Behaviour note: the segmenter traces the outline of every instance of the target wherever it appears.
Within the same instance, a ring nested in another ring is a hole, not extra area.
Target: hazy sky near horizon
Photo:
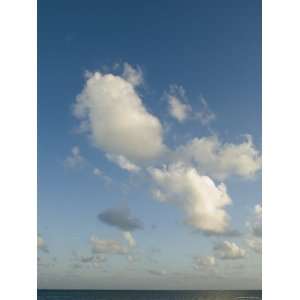
[[[154,289],[250,289],[261,288],[261,13],[261,1],[218,0],[185,1],[39,1],[38,10],[38,288]]]

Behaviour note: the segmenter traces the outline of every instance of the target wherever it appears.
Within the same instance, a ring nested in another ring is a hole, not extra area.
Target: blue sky
[[[38,10],[38,224],[39,242],[38,287],[43,288],[176,288],[189,289],[260,288],[261,284],[261,165],[260,160],[261,138],[261,19],[260,1],[202,1],[180,1],[146,2],[134,1],[103,3],[96,1],[62,1],[40,2]],[[142,226],[130,227],[135,220]],[[134,243],[125,238],[125,231]],[[218,186],[223,183],[227,190]],[[99,213],[107,217],[101,219]]]

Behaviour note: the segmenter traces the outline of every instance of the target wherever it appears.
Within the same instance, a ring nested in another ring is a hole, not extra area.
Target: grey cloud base
[[[138,218],[131,216],[129,208],[125,206],[125,207],[110,208],[102,212],[98,215],[98,219],[102,222],[108,225],[113,226],[121,230],[126,231],[133,231],[139,229],[143,229],[143,224]]]

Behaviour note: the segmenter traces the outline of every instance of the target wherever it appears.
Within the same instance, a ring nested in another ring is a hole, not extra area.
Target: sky
[[[260,1],[218,0],[184,1],[39,1],[38,6],[38,288],[122,289],[261,289],[261,14]]]

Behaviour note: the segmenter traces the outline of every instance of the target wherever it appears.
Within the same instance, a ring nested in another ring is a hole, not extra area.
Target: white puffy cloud
[[[246,251],[233,242],[225,241],[216,245],[215,244],[214,250],[216,251],[216,255],[221,259],[237,259],[244,258],[246,254]]]
[[[38,250],[40,250],[46,253],[48,253],[49,252],[48,247],[45,242],[43,238],[39,235],[37,237],[37,246]]]
[[[253,144],[251,136],[247,134],[245,141],[239,144],[232,144],[228,143],[222,144],[219,140],[217,136],[212,136],[200,138],[195,138],[193,139],[185,145],[179,147],[175,152],[174,159],[189,162],[194,163],[199,171],[212,177],[219,180],[223,180],[230,176],[234,175],[246,178],[252,178],[261,168],[261,157],[258,151]]]
[[[81,120],[81,127],[85,128],[91,138],[94,145],[105,152],[113,155],[122,156],[135,163],[139,161],[155,159],[167,149],[163,142],[163,131],[162,126],[158,118],[148,112],[135,88],[139,81],[139,75],[132,71],[132,67],[125,65],[123,77],[111,74],[104,74],[97,72],[89,75],[85,86],[81,93],[77,97],[74,107],[74,115]]]
[[[169,114],[178,121],[180,122],[184,122],[189,116],[192,110],[191,106],[189,104],[185,103],[186,101],[185,93],[184,89],[180,86],[173,85],[170,87],[170,91],[166,94],[168,100],[169,110]]]
[[[74,168],[82,166],[85,161],[84,157],[82,156],[80,152],[80,148],[78,146],[74,146],[71,150],[71,154],[65,159],[64,164],[65,166],[70,168]]]
[[[212,269],[216,264],[216,260],[214,256],[196,256],[198,257],[194,257],[194,262],[196,270],[197,269]]]
[[[119,254],[123,255],[128,253],[128,249],[118,241],[114,240],[110,240],[98,239],[97,237],[93,236],[90,238],[90,242],[92,247],[92,252],[96,254]]]
[[[106,157],[111,161],[117,164],[120,168],[128,171],[129,172],[136,173],[140,171],[140,167],[130,161],[125,157],[121,155],[118,155],[106,154]]]
[[[184,209],[186,215],[185,222],[197,229],[209,234],[218,234],[227,233],[229,222],[229,217],[224,207],[232,202],[226,190],[226,186],[223,184],[216,186],[214,182],[207,176],[201,176],[195,168],[178,163],[163,167],[163,169],[153,168],[148,169],[152,178],[158,187],[156,194],[160,196],[159,201],[174,202]]]
[[[123,235],[124,239],[128,242],[129,247],[131,247],[131,248],[136,246],[136,242],[132,234],[130,233],[132,232],[126,231],[122,233],[124,234]]]

